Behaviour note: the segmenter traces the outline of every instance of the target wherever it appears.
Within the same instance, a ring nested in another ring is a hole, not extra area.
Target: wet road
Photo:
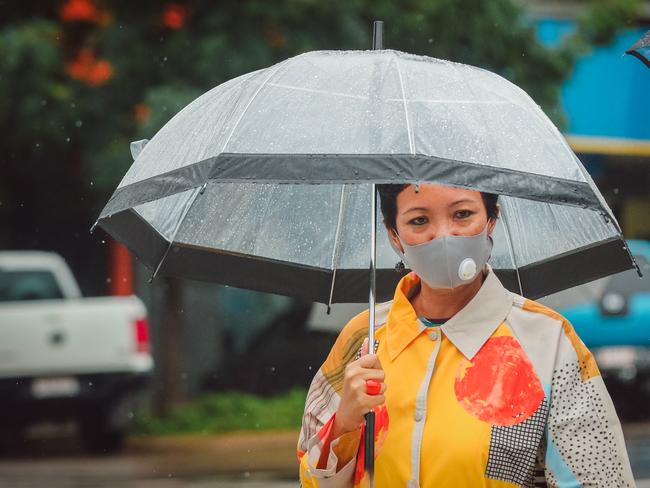
[[[130,439],[124,452],[114,456],[88,456],[81,451],[73,430],[51,431],[45,436],[42,431],[31,435],[25,444],[0,460],[0,487],[15,488],[116,488],[281,488],[298,487],[295,448],[296,432],[249,434],[233,434],[217,437],[199,436],[147,439]],[[650,488],[650,422],[624,426],[628,450],[639,488]]]
[[[234,434],[219,436],[187,436],[164,438],[130,438],[124,451],[117,455],[87,455],[80,447],[74,426],[69,425],[64,427],[42,426],[31,433],[25,443],[0,458],[0,488],[6,488],[185,488],[286,488],[298,486],[295,447],[297,432],[287,432],[252,434]]]

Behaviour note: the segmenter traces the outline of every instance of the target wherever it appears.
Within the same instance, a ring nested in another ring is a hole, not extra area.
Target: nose
[[[433,223],[429,226],[427,236],[427,240],[432,240],[438,237],[449,235],[454,235],[453,229],[451,228],[447,222],[442,223]]]

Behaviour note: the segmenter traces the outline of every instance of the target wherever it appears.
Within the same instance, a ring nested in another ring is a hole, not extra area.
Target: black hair
[[[396,200],[399,193],[409,186],[409,184],[379,184],[377,187],[380,197],[381,209],[386,225],[392,229],[396,229],[396,221],[397,205]],[[480,192],[486,211],[488,219],[496,219],[498,215],[497,200],[498,202],[498,194]]]

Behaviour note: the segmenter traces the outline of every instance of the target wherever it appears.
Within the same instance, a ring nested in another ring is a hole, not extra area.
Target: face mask
[[[449,235],[441,236],[427,242],[413,246],[405,244],[398,236],[404,250],[403,254],[390,240],[392,247],[403,260],[405,265],[413,271],[431,288],[453,288],[470,283],[483,268],[490,256],[492,248],[492,239],[487,237],[488,227],[487,223],[482,232],[473,236],[453,236]]]

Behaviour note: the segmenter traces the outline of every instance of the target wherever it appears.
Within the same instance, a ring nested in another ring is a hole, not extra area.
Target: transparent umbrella
[[[312,51],[228,81],[197,98],[177,114],[151,140],[132,145],[135,160],[100,215],[97,223],[152,269],[154,275],[172,275],[306,298],[325,303],[370,301],[369,336],[373,344],[374,274],[376,269],[378,298],[389,298],[400,275],[394,268],[396,258],[376,217],[375,184],[430,182],[500,194],[501,216],[495,231],[491,265],[507,287],[532,299],[635,266],[613,214],[589,176],[558,130],[524,91],[498,75],[476,67],[379,48],[371,51]],[[371,444],[367,444],[367,467],[372,470]]]
[[[312,299],[324,303],[363,302],[367,297],[372,184],[430,182],[497,193],[502,207],[491,264],[506,286],[532,299],[629,268],[633,264],[616,220],[592,180],[554,125],[522,90],[494,73],[475,67],[389,50],[372,51],[310,52],[221,84],[195,100],[169,121],[147,144],[134,145],[134,162],[98,218],[99,225],[124,244],[158,275],[180,276]],[[378,295],[388,297],[400,275],[393,270],[396,258],[383,231],[377,239]]]

